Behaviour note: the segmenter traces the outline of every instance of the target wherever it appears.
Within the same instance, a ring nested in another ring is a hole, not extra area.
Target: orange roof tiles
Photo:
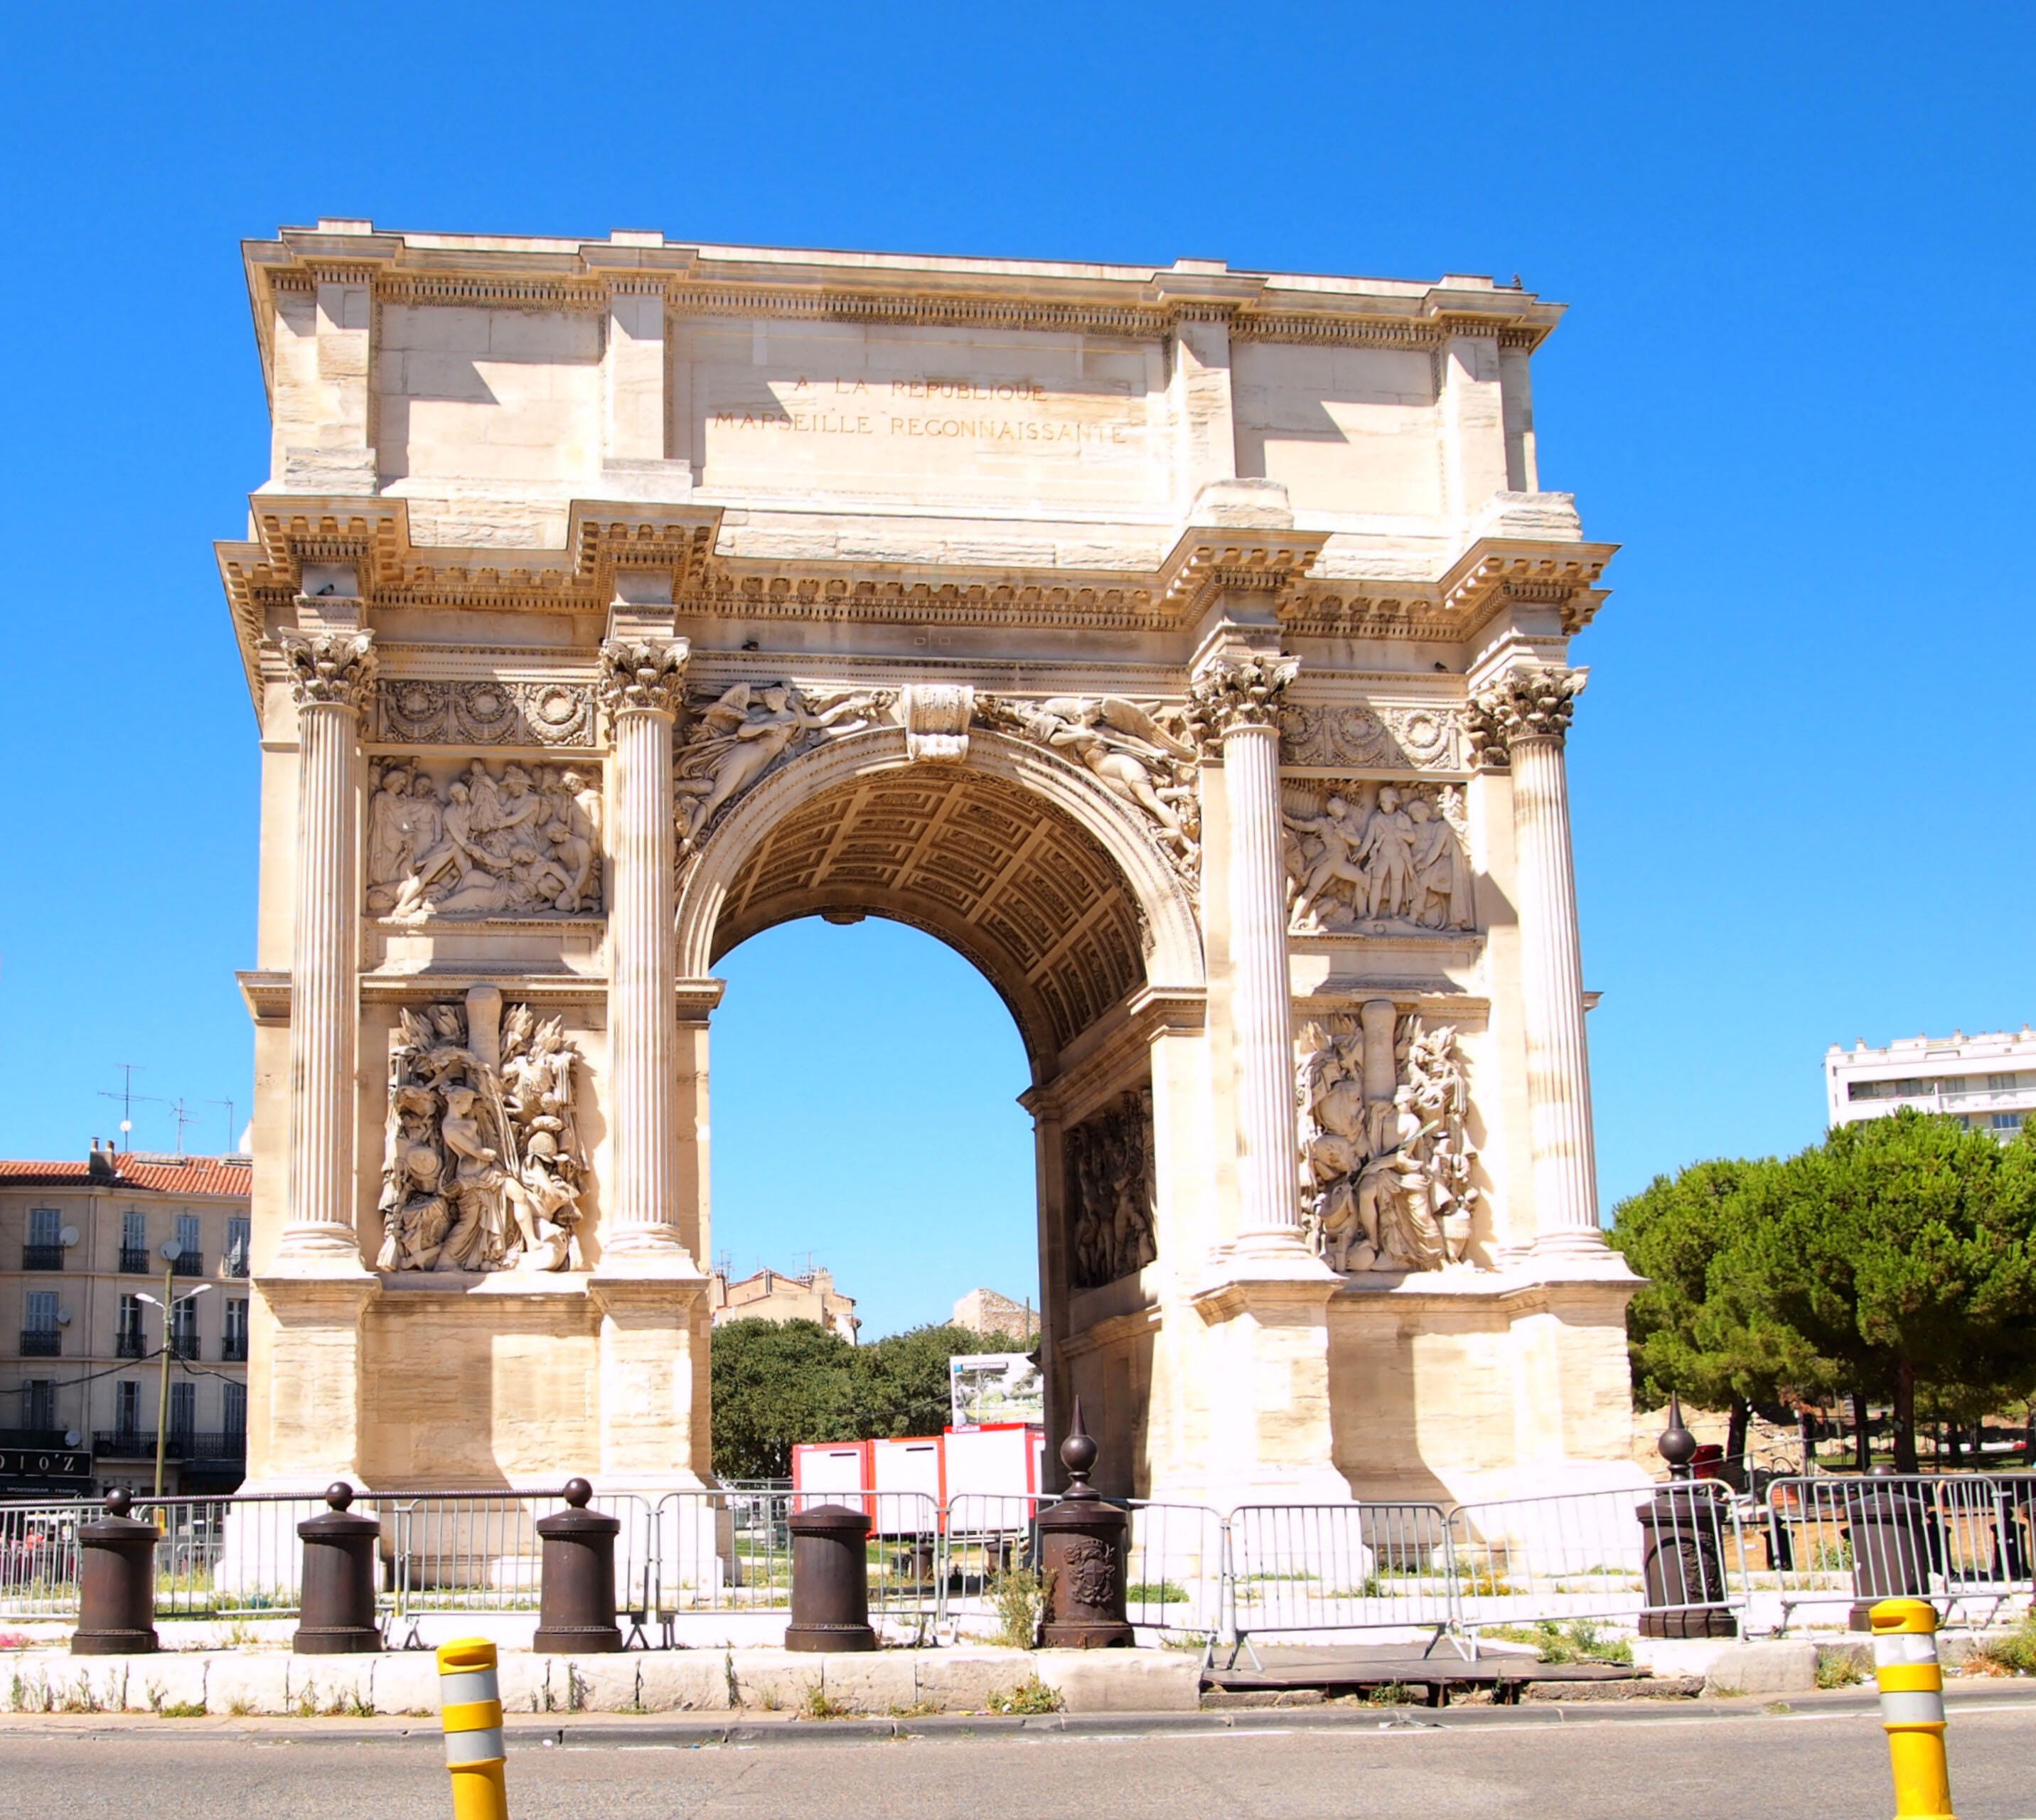
[[[172,1196],[248,1197],[251,1185],[251,1166],[244,1159],[196,1155],[172,1161],[137,1161],[130,1152],[117,1155],[114,1178],[91,1175],[89,1164],[83,1161],[29,1161],[0,1159],[0,1184],[56,1186],[102,1185],[111,1190],[155,1192]]]

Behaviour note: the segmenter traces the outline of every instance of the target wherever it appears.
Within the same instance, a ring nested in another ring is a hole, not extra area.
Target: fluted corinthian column
[[[299,722],[297,863],[292,978],[290,1125],[287,1211],[276,1260],[281,1270],[356,1272],[362,1268],[355,1221],[353,1169],[356,1146],[359,882],[356,876],[356,776],[360,714],[371,688],[375,665],[371,634],[364,631],[284,635],[281,645],[291,668]]]
[[[1293,1096],[1289,960],[1279,771],[1278,714],[1283,694],[1299,667],[1291,658],[1218,658],[1203,665],[1190,683],[1190,715],[1204,743],[1220,745],[1228,814],[1227,887],[1240,1185],[1239,1245],[1244,1249],[1303,1248],[1297,1188],[1298,1135]]]
[[[1472,703],[1473,737],[1486,764],[1510,764],[1512,780],[1537,1255],[1602,1257],[1607,1250],[1597,1210],[1592,1110],[1565,752],[1566,733],[1586,671],[1529,664],[1514,668],[1480,691]]]
[[[689,646],[686,640],[611,639],[601,647],[601,691],[612,718],[616,793],[612,850],[613,896],[609,918],[612,1164],[603,1256],[626,1268],[631,1258],[684,1254],[677,1196],[676,1091],[677,1049],[672,773],[674,722],[682,703]]]

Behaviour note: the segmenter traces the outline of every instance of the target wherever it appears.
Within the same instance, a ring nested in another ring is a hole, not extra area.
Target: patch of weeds
[[[1414,1691],[1404,1683],[1394,1682],[1373,1687],[1367,1694],[1367,1703],[1372,1706],[1395,1707],[1413,1704],[1415,1701]]]
[[[1743,1698],[1747,1691],[1744,1687],[1735,1684],[1714,1682],[1710,1684],[1707,1690],[1713,1698],[1729,1699]]]
[[[75,1682],[58,1695],[54,1686],[50,1690],[52,1698],[44,1710],[74,1713],[95,1713],[102,1710],[101,1703],[92,1690],[89,1675],[81,1674]],[[160,1691],[152,1693],[152,1703],[160,1713]],[[202,1716],[202,1705],[198,1708],[198,1716]],[[169,1716],[193,1716],[173,1713]]]
[[[1809,1566],[1811,1571],[1829,1573],[1849,1572],[1853,1566],[1853,1551],[1849,1542],[1822,1543],[1812,1550]]]
[[[171,1719],[202,1718],[208,1716],[208,1707],[202,1700],[196,1701],[163,1701],[154,1705],[157,1716]]]
[[[808,1689],[800,1709],[801,1716],[812,1720],[825,1720],[843,1719],[853,1716],[850,1706],[830,1698],[820,1684],[816,1683]]]
[[[375,1716],[376,1709],[371,1701],[364,1698],[357,1690],[352,1690],[329,1702],[324,1709],[322,1716],[330,1717],[364,1718]]]
[[[1968,1663],[1969,1673],[1978,1664],[1980,1673],[2012,1675],[2036,1675],[2036,1611],[2032,1611],[2016,1630],[2004,1636],[1985,1639],[1978,1644]]]
[[[1045,1685],[1035,1673],[1027,1682],[1007,1690],[991,1694],[987,1702],[988,1712],[1005,1716],[1033,1716],[1054,1713],[1062,1709],[1062,1698],[1056,1690]]]
[[[989,1586],[990,1596],[998,1618],[998,1626],[990,1641],[1005,1647],[1030,1649],[1035,1641],[1046,1592],[1039,1574],[1027,1568],[1016,1568],[993,1575]]]
[[[1586,1661],[1630,1664],[1633,1659],[1631,1640],[1607,1636],[1597,1624],[1589,1619],[1577,1619],[1564,1624],[1552,1620],[1540,1620],[1527,1627],[1508,1626],[1480,1627],[1480,1635],[1505,1641],[1530,1645],[1537,1649],[1540,1662],[1557,1664]]]
[[[895,1719],[908,1719],[932,1716],[944,1710],[937,1702],[922,1701],[908,1705],[894,1703],[888,1707],[887,1716]]]
[[[1766,1714],[1780,1716],[1789,1714],[1793,1709],[1787,1701],[1777,1701],[1768,1703],[1763,1709]]]
[[[1165,1635],[1162,1640],[1162,1648],[1200,1655],[1212,1648],[1214,1639],[1209,1633],[1192,1632]]]
[[[1820,1653],[1815,1667],[1815,1683],[1818,1689],[1829,1690],[1857,1685],[1866,1678],[1858,1663],[1849,1654],[1834,1651]]]
[[[1514,1592],[1508,1580],[1485,1569],[1473,1570],[1462,1581],[1461,1591],[1467,1596],[1509,1596]]]
[[[774,1686],[764,1690],[760,1696],[760,1703],[763,1710],[771,1712],[781,1710],[782,1701],[779,1693]]]
[[[239,1717],[254,1716],[258,1710],[256,1702],[249,1696],[241,1695],[234,1698],[229,1701],[228,1711],[231,1716]]]
[[[245,1620],[236,1620],[228,1626],[221,1647],[233,1649],[243,1649],[254,1646],[258,1642],[258,1637],[252,1626]]]
[[[1156,1582],[1143,1581],[1133,1584],[1126,1588],[1126,1601],[1129,1604],[1186,1603],[1189,1596],[1184,1588],[1170,1580],[1163,1579]]]

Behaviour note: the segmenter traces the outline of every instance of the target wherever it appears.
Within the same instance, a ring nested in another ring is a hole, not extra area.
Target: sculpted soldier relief
[[[576,1235],[585,1164],[573,1112],[575,1050],[556,1018],[540,1023],[528,1005],[511,1005],[496,1030],[486,1027],[500,1006],[499,995],[474,993],[467,1005],[450,1003],[399,1012],[398,1039],[391,1053],[381,1209],[385,1233],[375,1266],[379,1271],[556,1271],[582,1268]]]
[[[1063,1140],[1070,1247],[1070,1281],[1076,1289],[1096,1288],[1141,1269],[1156,1258],[1156,1174],[1151,1092],[1143,1089],[1124,1095],[1114,1105],[1068,1131]]]
[[[1366,1034],[1348,1017],[1310,1023],[1301,1032],[1298,1092],[1303,1138],[1303,1193],[1310,1242],[1331,1268],[1344,1273],[1375,1270],[1427,1271],[1465,1263],[1479,1190],[1472,1181],[1476,1152],[1468,1135],[1469,1096],[1453,1027],[1426,1028],[1417,1016],[1398,1020],[1389,1072],[1379,1056],[1367,1070]]]
[[[1472,877],[1468,857],[1461,789],[1455,785],[1324,784],[1289,780],[1283,786],[1287,869],[1292,929],[1297,933],[1356,933],[1380,934],[1469,930],[1476,927]]]
[[[395,759],[379,767],[368,804],[365,902],[369,913],[408,921],[443,917],[577,915],[601,912],[601,793],[598,774],[591,768],[508,763],[493,770],[478,759],[444,782],[423,766]]]

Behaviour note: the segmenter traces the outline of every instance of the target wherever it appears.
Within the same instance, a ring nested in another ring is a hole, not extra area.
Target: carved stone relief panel
[[[1472,931],[1477,925],[1463,789],[1460,785],[1288,778],[1281,785],[1291,929],[1297,933],[1420,934]]]
[[[1193,884],[1199,875],[1201,821],[1196,746],[1183,709],[1163,704],[1141,704],[1122,698],[1061,696],[1030,701],[979,693],[975,702],[976,718],[984,724],[1043,746],[1091,771],[1103,789],[1130,807],[1151,831],[1180,875]]]
[[[577,1051],[557,1018],[541,1020],[527,1004],[503,1007],[499,989],[476,986],[461,1000],[400,1011],[390,1060],[384,1166],[379,1206],[385,1233],[375,1266],[380,1271],[556,1271],[583,1268],[576,1234],[586,1166],[573,1109]]]
[[[1302,1136],[1302,1193],[1310,1242],[1332,1268],[1343,1273],[1376,1270],[1428,1271],[1465,1264],[1480,1190],[1472,1181],[1476,1153],[1468,1133],[1469,1102],[1464,1065],[1453,1026],[1427,1027],[1418,1016],[1396,1016],[1391,1002],[1367,1004],[1358,1017],[1339,1015],[1309,1021],[1298,1032],[1297,1100]]]
[[[593,765],[488,765],[477,759],[454,772],[413,759],[391,759],[376,766],[367,815],[366,906],[368,914],[417,921],[434,918],[523,917],[597,914],[602,911],[600,774]]]
[[[596,727],[593,689],[590,684],[560,681],[383,680],[376,690],[375,737],[383,741],[409,744],[516,745],[578,748],[594,745]]]
[[[1464,710],[1454,706],[1374,707],[1369,704],[1289,705],[1280,715],[1282,763],[1292,767],[1371,767],[1396,769],[1455,771],[1465,768]]]
[[[835,735],[858,731],[888,718],[895,703],[895,691],[885,690],[806,690],[787,682],[761,686],[741,682],[717,695],[696,695],[673,755],[673,809],[677,857],[683,862],[727,806],[782,763]]]
[[[1152,1095],[1148,1088],[1128,1092],[1110,1106],[1069,1130],[1062,1139],[1069,1230],[1070,1283],[1078,1291],[1099,1287],[1141,1270],[1156,1257],[1156,1178]]]

